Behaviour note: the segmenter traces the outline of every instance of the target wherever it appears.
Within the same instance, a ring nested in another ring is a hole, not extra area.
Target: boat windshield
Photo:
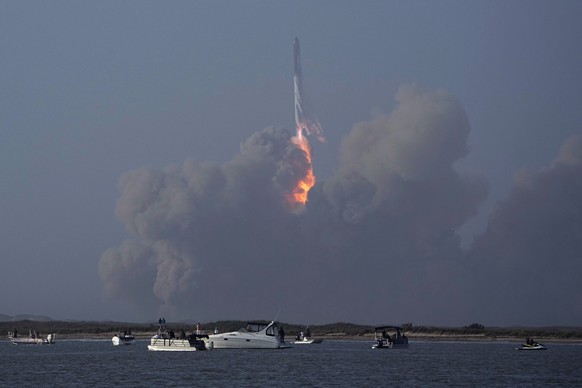
[[[245,328],[241,328],[240,331],[247,332],[259,332],[265,329],[269,324],[265,323],[249,322]],[[268,329],[270,329],[273,327],[271,326],[272,327]]]

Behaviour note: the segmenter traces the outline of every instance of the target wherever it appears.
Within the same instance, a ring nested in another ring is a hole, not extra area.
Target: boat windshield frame
[[[401,337],[403,332],[403,328],[399,326],[393,325],[386,325],[382,326],[379,326],[374,328],[375,339],[382,338],[383,338],[383,335],[386,330],[393,332],[395,332],[397,337]]]
[[[271,327],[276,327],[277,325],[276,321],[272,321],[267,323],[265,322],[247,322],[247,323],[246,327],[240,329],[239,331],[242,332],[253,333],[257,333],[265,331]],[[276,328],[275,331],[276,333]]]

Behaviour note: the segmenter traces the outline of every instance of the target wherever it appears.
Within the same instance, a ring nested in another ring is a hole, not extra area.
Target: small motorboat
[[[117,346],[122,345],[130,345],[134,343],[135,338],[131,333],[131,331],[127,332],[126,330],[123,335],[119,334],[115,334],[112,338],[112,341],[113,345]]]
[[[322,340],[324,339],[316,339],[311,337],[310,327],[306,327],[305,331],[300,333],[296,338],[293,344],[319,344],[324,341]]]
[[[323,339],[317,339],[304,337],[303,339],[296,340],[292,343],[295,344],[319,344],[323,342]]]

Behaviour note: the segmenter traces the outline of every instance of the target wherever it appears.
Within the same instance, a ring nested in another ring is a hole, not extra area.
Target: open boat
[[[212,349],[212,345],[208,340],[208,335],[198,330],[191,334],[187,335],[183,330],[176,336],[173,330],[167,330],[164,320],[160,322],[157,334],[152,337],[148,346],[148,350],[153,351],[199,351]]]
[[[56,335],[55,333],[49,334],[43,340],[37,332],[33,330],[29,332],[29,337],[18,337],[18,331],[16,330],[13,332],[9,332],[8,337],[11,342],[16,345],[24,345],[47,344],[54,344]]]
[[[311,337],[311,333],[309,327],[306,327],[305,331],[300,333],[301,334],[297,335],[296,340],[292,343],[295,344],[318,344],[324,341],[322,340],[324,339],[316,339]]]
[[[237,331],[213,334],[209,336],[209,340],[213,345],[214,349],[272,349],[289,348],[281,337],[280,333],[283,333],[274,320],[269,323],[251,322],[247,324],[246,328],[242,328]]]
[[[294,344],[319,344],[323,342],[323,339],[318,339],[303,337],[305,338],[300,339],[296,339],[293,343]]]
[[[148,346],[148,350],[153,351],[199,351],[212,349],[210,343],[207,347],[208,341],[208,335],[202,335],[193,333],[183,338],[178,338],[166,336],[160,336],[156,335],[152,337]]]
[[[372,348],[377,349],[408,348],[408,339],[402,332],[402,328],[398,326],[385,325],[387,326],[380,326],[375,328],[375,342]],[[389,334],[392,333],[392,336]]]

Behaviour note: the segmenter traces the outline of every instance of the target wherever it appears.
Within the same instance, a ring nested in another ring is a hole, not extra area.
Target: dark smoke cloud
[[[502,317],[505,324],[528,323],[543,325],[560,323],[581,324],[582,320],[582,207],[582,135],[570,139],[564,144],[558,156],[548,168],[534,173],[523,172],[516,178],[512,192],[506,200],[499,202],[489,221],[485,234],[476,240],[472,252],[476,273],[481,274],[476,279],[474,291],[480,307],[476,312],[483,321],[492,317]]]
[[[342,321],[369,323],[401,323],[406,322],[459,325],[474,322],[480,311],[488,311],[496,320],[497,303],[506,303],[503,311],[510,311],[520,300],[504,302],[501,291],[496,295],[491,284],[507,282],[503,290],[509,289],[509,267],[517,269],[532,251],[512,248],[518,257],[501,259],[514,234],[524,247],[532,236],[508,222],[539,212],[514,195],[497,209],[487,234],[479,239],[471,252],[462,252],[457,230],[474,215],[487,195],[487,183],[481,175],[458,173],[452,165],[468,153],[469,120],[460,102],[447,91],[428,91],[406,85],[397,92],[395,110],[355,125],[342,144],[339,169],[326,181],[319,179],[303,212],[287,206],[286,197],[308,168],[306,155],[292,143],[290,131],[271,127],[254,134],[241,146],[240,153],[224,165],[189,161],[162,170],[145,168],[125,173],[120,182],[121,196],[116,207],[116,215],[135,239],[103,253],[99,271],[109,295],[139,306],[154,318],[163,312],[170,319],[190,318],[202,320],[272,318],[282,308],[279,319],[290,322],[316,323]],[[575,202],[574,194],[580,194],[580,145],[569,143],[550,170],[531,175],[520,191],[531,193],[531,203],[539,206],[544,193],[552,192],[554,203],[540,218],[539,232],[548,232],[548,224],[562,225],[559,220],[565,216],[580,229],[580,219],[565,211],[563,197]],[[582,251],[574,242],[575,232],[571,231],[559,267],[552,269],[554,281],[565,267],[573,265],[569,260]],[[568,278],[569,288],[559,295],[568,298],[581,290]],[[546,245],[550,248],[552,239],[565,236],[553,231]],[[473,309],[476,297],[488,309]],[[537,261],[530,274],[546,267]],[[554,189],[550,190],[544,183],[552,177]],[[567,269],[580,270],[579,264]],[[535,229],[531,219],[528,228]]]
[[[113,296],[122,296],[133,301],[140,295],[143,301],[156,300],[163,305],[162,310],[171,314],[187,316],[230,317],[252,313],[254,309],[276,313],[278,296],[284,267],[292,262],[297,230],[296,216],[286,208],[284,197],[304,174],[306,169],[305,154],[290,142],[291,134],[283,129],[268,128],[251,136],[241,147],[241,152],[231,162],[221,166],[214,164],[198,164],[193,161],[161,170],[145,168],[129,172],[122,177],[120,185],[122,195],[117,204],[116,215],[136,238],[136,242],[126,242],[119,248],[112,248],[103,254],[100,264],[100,273],[108,293]],[[136,270],[152,276],[126,276]]]

